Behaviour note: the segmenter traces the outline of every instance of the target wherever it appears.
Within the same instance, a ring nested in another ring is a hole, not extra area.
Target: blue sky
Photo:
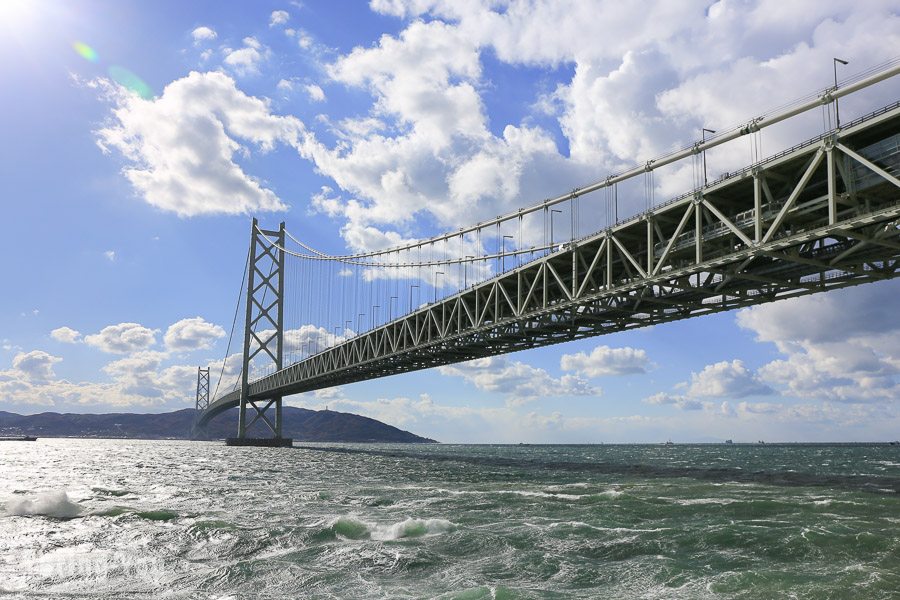
[[[0,199],[6,226],[0,242],[6,269],[0,303],[0,409],[15,412],[154,412],[193,406],[197,365],[222,366],[246,253],[251,216],[272,229],[283,219],[294,236],[325,252],[346,253],[373,249],[400,239],[423,238],[540,201],[697,140],[702,127],[722,130],[830,84],[834,56],[848,61],[841,79],[894,59],[900,43],[900,2],[539,2],[396,0],[366,2],[183,2],[0,0]],[[884,440],[897,438],[900,359],[900,327],[893,315],[898,285],[888,282],[292,397],[297,406],[357,412],[445,442],[609,442],[798,440]],[[821,132],[822,113],[813,112],[762,134],[762,154],[771,154]],[[842,121],[897,100],[900,81],[889,80],[841,102]],[[752,159],[747,145],[721,147],[707,154],[711,174],[741,167]],[[691,188],[690,165],[661,172],[655,180],[657,201]],[[624,197],[623,205],[637,209],[644,199]]]

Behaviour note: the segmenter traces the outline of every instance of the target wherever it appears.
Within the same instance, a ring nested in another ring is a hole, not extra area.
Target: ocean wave
[[[443,534],[455,530],[457,526],[448,520],[437,518],[422,519],[408,518],[400,522],[386,525],[373,524],[353,516],[342,516],[332,520],[327,529],[340,539],[357,540],[370,539],[380,541],[387,541]]]
[[[22,498],[14,498],[7,503],[6,510],[6,516],[44,516],[58,518],[73,518],[81,515],[84,509],[79,505],[70,501],[65,491],[51,491],[39,494],[34,499]]]

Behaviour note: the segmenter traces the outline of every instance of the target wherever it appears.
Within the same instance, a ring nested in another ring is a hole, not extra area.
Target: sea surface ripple
[[[452,599],[535,598],[897,598],[900,578],[900,447],[884,445],[629,445],[555,446],[298,444],[292,449],[226,447],[220,442],[44,439],[3,444],[0,454],[0,598],[191,598],[228,599],[283,598],[429,598]]]

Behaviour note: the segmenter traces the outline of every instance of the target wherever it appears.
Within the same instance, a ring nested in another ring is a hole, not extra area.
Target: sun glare
[[[0,27],[7,29],[13,30],[25,25],[35,17],[37,3],[30,0],[0,0]]]

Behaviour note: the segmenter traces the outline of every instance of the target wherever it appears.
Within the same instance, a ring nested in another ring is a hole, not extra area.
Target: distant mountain
[[[189,439],[195,412],[192,408],[178,411],[154,414],[112,413],[108,414],[79,414],[46,412],[33,415],[23,415],[0,411],[0,436],[77,437],[152,439]],[[436,441],[407,432],[373,419],[353,414],[326,410],[318,411],[284,406],[283,411],[283,436],[299,441],[316,442],[382,442],[405,443],[434,443]],[[238,409],[233,409],[216,417],[205,430],[209,439],[220,439],[237,435]],[[251,437],[272,437],[270,430],[259,420],[247,435]]]

